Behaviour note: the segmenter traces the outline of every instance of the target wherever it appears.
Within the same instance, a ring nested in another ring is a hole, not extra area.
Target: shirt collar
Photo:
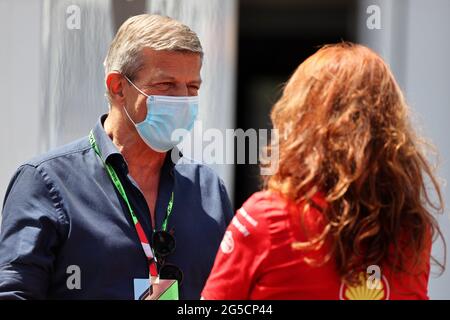
[[[99,119],[93,129],[93,133],[102,158],[103,162],[113,162],[117,161],[128,174],[128,166],[125,159],[114,144],[110,137],[106,133],[104,129],[103,124],[108,115],[109,114],[103,114]],[[162,169],[167,168],[172,173],[174,167],[179,160],[183,155],[180,150],[176,147],[173,149],[169,150],[166,154],[165,160]],[[179,157],[174,162],[171,156],[172,151],[178,152]]]
[[[118,156],[124,160],[123,156],[121,154],[110,138],[106,133],[104,129],[103,124],[106,118],[107,118],[107,114],[103,114],[99,119],[93,129],[93,132],[95,140],[100,152],[102,160],[106,163],[110,158],[114,156]]]

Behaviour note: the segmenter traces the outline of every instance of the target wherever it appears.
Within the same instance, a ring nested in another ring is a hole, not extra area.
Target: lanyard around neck
[[[114,168],[109,164],[104,162],[92,131],[89,134],[89,141],[95,152],[101,160],[111,180],[126,204],[141,243],[144,252],[149,262],[150,271],[150,275],[157,276],[157,270],[154,256],[148,240],[136,215],[129,201],[124,188]],[[174,198],[174,192],[172,191],[170,199],[168,204],[165,218],[162,224],[162,230],[166,232],[169,217],[172,211]]]

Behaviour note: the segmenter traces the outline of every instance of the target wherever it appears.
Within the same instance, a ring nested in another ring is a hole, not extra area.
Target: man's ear
[[[124,96],[123,91],[123,85],[122,79],[123,81],[123,77],[120,73],[114,72],[112,72],[107,75],[106,80],[106,85],[109,95],[113,101],[116,101],[123,105]]]

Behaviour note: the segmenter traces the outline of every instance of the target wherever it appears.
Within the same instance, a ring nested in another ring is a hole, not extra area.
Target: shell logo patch
[[[383,275],[379,280],[375,279],[370,279],[366,273],[362,272],[359,275],[360,284],[356,286],[349,286],[342,282],[341,285],[339,295],[340,300],[389,300],[390,292],[390,288],[387,280]]]

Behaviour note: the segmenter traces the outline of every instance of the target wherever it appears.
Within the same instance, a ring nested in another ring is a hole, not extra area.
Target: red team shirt
[[[202,298],[211,299],[243,300],[248,299],[346,299],[428,299],[427,290],[431,244],[423,255],[422,269],[411,275],[404,273],[393,274],[386,266],[360,272],[361,285],[352,287],[344,284],[335,270],[333,258],[321,266],[312,266],[305,262],[304,258],[320,261],[328,251],[326,245],[316,250],[296,250],[292,248],[292,243],[314,238],[324,229],[324,217],[320,210],[312,206],[299,208],[276,193],[268,191],[256,193],[246,201],[236,214],[226,232],[207,283],[202,293]],[[316,195],[312,201],[319,207],[327,206],[322,196]],[[302,225],[297,211],[304,212]]]

